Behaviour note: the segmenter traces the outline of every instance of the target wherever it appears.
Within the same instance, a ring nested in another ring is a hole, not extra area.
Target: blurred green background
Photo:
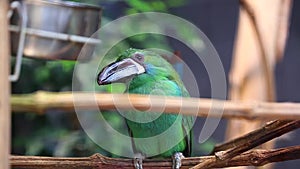
[[[109,156],[115,157],[116,156],[107,152],[93,142],[85,133],[81,128],[76,115],[74,112],[63,112],[56,110],[50,110],[43,115],[38,115],[34,113],[28,112],[13,114],[12,127],[12,153],[15,154],[53,156],[88,156],[96,153],[100,153]],[[12,83],[12,94],[19,94],[30,93],[41,90],[57,92],[64,91],[71,91],[72,87],[73,69],[74,71],[75,61],[48,61],[35,59],[23,58],[21,75],[19,80],[15,83]],[[189,0],[170,0],[166,1],[154,0],[134,0],[122,1],[108,0],[104,1],[98,0],[73,0],[79,2],[102,6],[104,10],[101,23],[103,25],[116,18],[116,15],[121,16],[135,13],[153,11],[170,13],[170,9],[181,7],[187,4]],[[114,47],[109,54],[111,56],[105,63],[112,61],[117,54],[126,49],[131,47],[142,48],[158,48],[165,49],[169,51],[173,51],[169,41],[163,36],[148,35],[146,34],[131,37],[123,41]],[[127,133],[123,119],[118,113],[103,112],[104,116],[111,125],[116,129],[124,133]],[[105,92],[122,92],[125,86],[119,85],[98,87],[97,90]],[[204,154],[207,153],[212,149],[214,143],[212,140],[196,148]],[[124,32],[131,31],[131,25],[129,23],[123,27]],[[182,29],[181,35],[185,36],[191,36],[189,32]],[[110,141],[115,142],[121,141],[113,138],[106,138]],[[119,151],[123,151],[123,147],[115,147]],[[13,57],[12,65],[16,62]]]

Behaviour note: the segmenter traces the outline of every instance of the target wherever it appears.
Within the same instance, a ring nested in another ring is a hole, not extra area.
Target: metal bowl
[[[84,44],[87,43],[92,49],[94,45],[100,42],[98,39],[89,39],[89,37],[99,29],[100,25],[102,9],[100,7],[88,5],[80,3],[68,2],[57,2],[34,0],[26,0],[22,2],[22,8],[20,16],[15,15],[11,20],[11,39],[12,53],[16,54],[17,52],[20,33],[20,29],[17,25],[21,18],[25,16],[27,19],[25,33],[25,40],[23,54],[26,56],[30,57],[55,60],[56,59],[71,60],[76,60]],[[92,52],[85,54],[86,58],[80,58],[83,59],[88,59],[92,56]]]

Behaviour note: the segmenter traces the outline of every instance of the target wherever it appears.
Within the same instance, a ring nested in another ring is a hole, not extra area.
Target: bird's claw
[[[137,153],[136,155],[135,153],[134,164],[135,169],[143,169],[142,162],[145,157],[141,154],[139,153]]]
[[[178,152],[176,152],[172,157],[173,162],[172,165],[172,169],[180,169],[181,165],[181,161],[184,157],[182,153]]]
[[[134,165],[135,169],[143,169],[142,163],[142,159],[140,158],[134,158]]]

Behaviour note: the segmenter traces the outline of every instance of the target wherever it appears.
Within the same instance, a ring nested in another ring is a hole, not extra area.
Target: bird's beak
[[[137,75],[145,72],[145,67],[136,61],[130,58],[127,58],[120,61],[114,62],[107,66],[102,69],[98,75],[97,80],[98,84],[100,85],[104,85],[116,82],[121,82],[126,79],[135,75]]]

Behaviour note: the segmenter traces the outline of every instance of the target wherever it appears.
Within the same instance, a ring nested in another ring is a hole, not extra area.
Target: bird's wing
[[[183,131],[185,135],[185,139],[187,144],[187,147],[184,153],[187,156],[191,156],[192,154],[192,149],[193,135],[192,128],[194,123],[196,119],[196,116],[182,116],[182,125]],[[179,78],[175,78],[175,79],[170,80],[166,83],[169,84],[173,84],[173,89],[177,89],[173,91],[178,91],[171,94],[174,96],[190,97],[190,96],[187,90],[184,85],[184,84]],[[172,88],[171,86],[168,87]],[[177,87],[174,87],[175,86]]]

